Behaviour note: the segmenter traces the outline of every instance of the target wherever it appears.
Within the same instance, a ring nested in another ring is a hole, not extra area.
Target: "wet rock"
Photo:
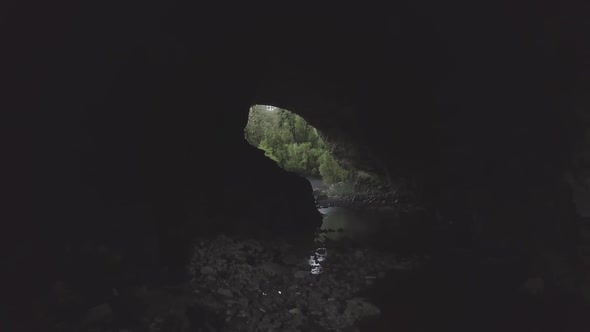
[[[249,302],[248,298],[244,297],[243,297],[238,300],[238,304],[243,308],[247,308],[249,304]]]
[[[356,250],[344,248],[338,249],[327,247],[311,250],[306,254],[294,255],[290,246],[280,242],[262,243],[252,240],[236,240],[222,236],[196,244],[189,269],[193,277],[191,287],[196,291],[194,301],[206,307],[220,317],[228,330],[245,331],[263,331],[267,330],[286,331],[296,326],[298,330],[307,331],[316,330],[317,325],[329,329],[345,329],[350,327],[361,317],[378,311],[375,307],[355,299],[354,295],[365,288],[367,280],[371,282],[385,272],[394,269],[398,263],[398,259],[394,255],[370,250]],[[216,278],[211,275],[202,275],[201,270],[205,267],[209,267],[217,271]],[[409,266],[416,266],[416,259],[411,259]],[[316,274],[312,274],[312,267]]]
[[[360,318],[377,315],[381,314],[381,310],[377,307],[364,299],[360,298],[354,298],[347,301],[346,308],[343,315],[349,319],[356,320]]]
[[[266,262],[259,267],[265,272],[271,275],[277,275],[287,273],[289,270],[282,266],[276,263],[272,262]]]
[[[233,292],[231,290],[223,288],[219,288],[218,290],[217,288],[217,293],[223,296],[228,297],[233,297]]]
[[[201,274],[206,275],[214,275],[216,272],[217,271],[213,268],[209,266],[205,266],[200,269]]]
[[[282,262],[287,265],[295,265],[299,264],[300,260],[294,255],[288,255],[283,258]]]

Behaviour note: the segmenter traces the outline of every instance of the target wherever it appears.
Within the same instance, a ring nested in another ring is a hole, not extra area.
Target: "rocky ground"
[[[53,283],[44,297],[33,300],[34,318],[6,331],[115,332],[263,331],[356,331],[362,322],[383,319],[387,331],[391,327],[387,317],[393,312],[399,313],[400,308],[408,307],[408,318],[420,312],[431,317],[442,310],[445,316],[452,316],[453,310],[447,301],[464,290],[465,308],[471,308],[470,303],[493,303],[480,298],[519,288],[544,302],[557,281],[547,280],[536,275],[513,278],[514,273],[507,269],[511,282],[492,288],[501,279],[495,276],[503,265],[511,265],[502,257],[485,257],[481,254],[445,254],[432,250],[433,260],[426,256],[401,256],[398,251],[393,252],[359,247],[341,242],[316,241],[313,234],[306,234],[306,239],[240,233],[240,237],[228,234],[196,239],[189,264],[190,280],[183,283],[162,283],[153,275],[147,275],[148,270],[127,264],[115,248],[100,244],[83,257],[87,264],[75,266],[91,276],[82,283],[67,275]],[[398,287],[382,297],[388,302],[397,299],[400,305],[392,309],[366,295],[372,292],[384,293],[379,284]],[[417,272],[425,277],[415,278],[415,288],[402,285],[394,279],[407,273]],[[575,281],[560,276],[558,282],[572,284],[572,293],[580,293]],[[540,315],[534,310],[524,325],[529,326]],[[506,307],[510,301],[497,298],[498,308]],[[561,276],[573,275],[563,268],[555,267]],[[556,307],[564,307],[564,322],[571,310],[560,303]],[[477,270],[482,270],[479,284],[473,281]],[[423,269],[438,261],[438,268]],[[409,326],[420,324],[407,318]],[[416,308],[407,305],[417,300]],[[530,310],[527,303],[521,307]],[[343,197],[344,204],[351,201]]]
[[[362,318],[380,315],[380,309],[358,295],[395,270],[417,269],[426,259],[417,257],[402,259],[390,253],[322,244],[304,247],[293,242],[276,239],[258,240],[220,235],[214,238],[200,239],[195,243],[189,268],[191,280],[182,284],[164,285],[149,281],[135,282],[106,289],[97,286],[98,296],[91,301],[73,285],[65,281],[56,281],[47,297],[36,301],[34,324],[24,325],[19,331],[138,332],[239,331],[356,331],[355,324]]]
[[[195,241],[189,266],[190,281],[179,284],[162,284],[148,278],[133,278],[122,273],[81,286],[67,280],[56,280],[45,298],[34,300],[35,319],[9,331],[112,332],[264,331],[358,331],[364,322],[383,321],[384,331],[391,328],[389,317],[395,311],[397,323],[406,322],[408,326],[422,326],[422,321],[412,317],[421,313],[430,317],[452,317],[454,310],[471,310],[480,315],[469,303],[486,303],[491,309],[482,310],[491,316],[501,308],[508,306],[510,310],[532,310],[529,302],[509,306],[514,297],[495,296],[521,288],[541,301],[552,286],[540,277],[523,277],[521,281],[501,283],[503,266],[490,258],[486,262],[464,254],[455,254],[456,260],[440,259],[449,255],[427,256],[405,256],[375,249],[361,248],[338,242],[318,242],[284,238],[220,235]],[[523,326],[543,326],[544,322],[537,322],[538,313],[552,306],[537,304],[538,310],[511,319],[505,311],[503,317],[510,325],[513,319],[524,321]],[[556,308],[564,307],[563,313],[552,318],[558,325],[567,322],[571,313],[582,306],[567,307],[554,301]],[[396,306],[373,302],[376,298],[368,295],[375,292],[384,294],[379,301],[393,302]],[[453,305],[453,298],[464,298],[464,307]],[[398,276],[413,274],[412,279],[399,281]],[[385,295],[383,284],[393,288]],[[407,307],[407,320],[400,310]],[[378,331],[365,327],[362,331]],[[515,274],[506,269],[506,276]]]
[[[319,190],[314,190],[314,196],[316,200],[316,204],[319,208],[334,207],[346,207],[363,209],[370,208],[383,208],[381,207],[396,208],[408,212],[419,210],[421,208],[410,201],[391,192],[364,192],[330,195],[325,191]]]
[[[381,193],[357,193],[335,194],[330,194],[324,190],[314,190],[314,196],[316,200],[316,205],[319,207],[332,207],[336,206],[357,207],[391,206],[395,205],[395,200],[393,194]]]
[[[371,286],[377,278],[383,278],[392,270],[413,268],[420,264],[420,259],[402,261],[393,254],[376,252],[366,249],[342,249],[318,247],[307,255],[301,255],[297,248],[287,242],[262,243],[254,240],[239,241],[225,236],[221,236],[211,241],[203,241],[196,245],[191,270],[193,277],[192,285],[196,302],[224,319],[224,331],[354,331],[353,325],[362,318],[381,314],[378,307],[357,296],[360,291]]]

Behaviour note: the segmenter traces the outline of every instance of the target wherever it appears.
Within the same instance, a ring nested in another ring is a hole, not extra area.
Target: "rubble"
[[[363,290],[384,278],[392,270],[418,267],[417,259],[412,259],[410,264],[391,253],[355,248],[339,241],[338,249],[334,241],[316,242],[304,240],[296,244],[273,238],[269,240],[239,239],[221,235],[214,238],[202,239],[194,244],[188,269],[191,276],[190,282],[171,284],[148,280],[132,282],[128,284],[109,282],[93,301],[82,301],[80,289],[72,287],[67,281],[57,280],[52,287],[51,298],[39,300],[36,311],[41,318],[38,324],[57,331],[103,332],[124,330],[158,332],[216,331],[331,331],[354,330],[355,323],[365,317],[379,315],[381,310],[359,295]]]
[[[319,247],[311,251],[307,257],[298,256],[291,250],[292,246],[281,243],[262,243],[252,240],[238,240],[222,235],[207,241],[203,240],[195,245],[189,269],[192,276],[192,285],[197,303],[210,309],[225,317],[225,329],[229,331],[310,331],[312,326],[326,330],[340,330],[352,327],[361,318],[380,314],[379,308],[362,298],[356,297],[358,293],[378,278],[384,278],[387,271],[420,266],[416,263],[401,262],[394,254],[365,249],[342,249]],[[217,279],[211,279],[210,271],[217,271]]]

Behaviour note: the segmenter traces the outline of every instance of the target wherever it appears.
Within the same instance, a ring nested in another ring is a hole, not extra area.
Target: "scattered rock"
[[[288,269],[276,263],[272,262],[266,262],[259,267],[265,272],[271,275],[275,275],[287,273]]]
[[[342,330],[350,328],[359,318],[380,313],[379,309],[364,300],[355,298],[357,294],[386,272],[394,269],[399,261],[393,254],[368,250],[355,250],[347,248],[318,248],[300,256],[294,255],[284,243],[260,243],[254,240],[240,241],[223,236],[196,245],[189,268],[193,278],[191,286],[196,291],[194,301],[214,312],[216,316],[223,317],[224,330],[247,331],[288,331],[292,330],[311,331],[320,326],[329,330]],[[204,277],[201,271],[205,266],[217,271],[218,279],[208,275]],[[406,266],[417,266],[415,262]]]
[[[365,317],[379,315],[381,312],[379,308],[364,299],[360,298],[354,298],[347,301],[346,310],[345,308],[344,315],[347,317],[353,318],[355,320]]]
[[[243,297],[238,300],[238,304],[243,308],[247,308],[249,303],[249,302],[248,298],[244,297]]]
[[[219,288],[217,291],[217,293],[226,297],[233,297],[233,292],[231,290],[223,288]]]
[[[296,265],[299,263],[300,259],[299,259],[294,255],[288,255],[283,258],[283,263],[287,265]]]
[[[214,275],[216,273],[215,269],[209,266],[205,266],[200,269],[201,274],[206,275]]]

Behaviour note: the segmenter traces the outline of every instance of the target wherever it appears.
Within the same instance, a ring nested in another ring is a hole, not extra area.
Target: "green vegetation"
[[[245,136],[249,143],[265,151],[265,155],[277,162],[283,169],[304,175],[321,176],[326,184],[341,182],[348,178],[349,172],[341,167],[330,152],[327,145],[320,136],[315,128],[307,124],[303,118],[286,110],[268,106],[256,105],[250,108],[249,120],[245,130]]]

